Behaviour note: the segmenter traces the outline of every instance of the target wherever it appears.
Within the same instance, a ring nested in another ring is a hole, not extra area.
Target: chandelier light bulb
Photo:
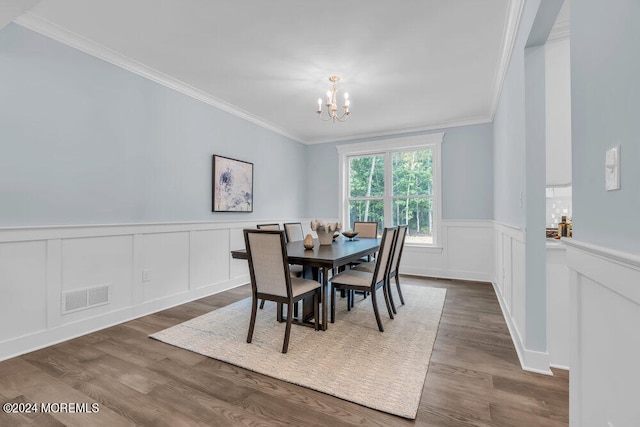
[[[349,110],[350,106],[349,94],[345,91],[344,96],[344,103],[341,108],[343,109],[342,114],[338,115],[338,106],[336,96],[338,91],[336,84],[341,78],[337,76],[330,76],[329,80],[332,84],[332,88],[326,92],[327,101],[325,105],[327,114],[323,116],[322,99],[318,98],[318,108],[316,112],[323,121],[331,121],[335,122],[336,120],[342,122],[346,120],[350,114]]]

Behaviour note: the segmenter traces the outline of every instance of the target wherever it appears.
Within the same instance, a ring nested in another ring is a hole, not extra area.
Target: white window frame
[[[432,235],[432,244],[405,243],[409,246],[428,247],[439,247],[442,221],[441,212],[442,208],[441,187],[441,146],[445,133],[433,133],[423,135],[380,140],[349,144],[337,145],[339,161],[339,214],[343,224],[348,224],[346,206],[348,206],[349,190],[349,158],[353,156],[362,156],[380,154],[385,155],[385,187],[383,199],[385,204],[385,212],[391,212],[391,204],[393,199],[392,188],[388,179],[392,176],[392,165],[390,154],[394,152],[409,151],[432,149],[433,184],[432,191],[432,218],[433,222]],[[393,225],[393,215],[384,215],[385,228]]]

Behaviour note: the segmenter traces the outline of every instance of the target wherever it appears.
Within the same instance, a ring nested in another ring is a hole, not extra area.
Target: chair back
[[[300,241],[304,240],[303,229],[301,223],[297,222],[298,223],[283,223],[286,236],[288,242]]]
[[[373,276],[374,284],[376,284],[385,279],[385,278],[389,271],[391,259],[397,231],[397,227],[389,227],[384,229],[376,263]]]
[[[394,246],[393,255],[390,266],[389,270],[389,274],[399,271],[398,270],[401,257],[407,230],[407,225],[401,225],[403,226],[398,226],[398,230],[396,234],[395,242]]]
[[[258,224],[257,227],[257,229],[264,230],[280,230],[280,225],[278,224]]]
[[[378,238],[377,232],[378,222],[354,222],[354,226],[353,231],[359,232],[359,237],[364,238]]]
[[[253,293],[261,293],[285,297],[291,297],[291,283],[289,274],[289,267],[287,262],[286,249],[284,237],[284,232],[279,230],[268,230],[244,229],[244,235],[250,272]]]

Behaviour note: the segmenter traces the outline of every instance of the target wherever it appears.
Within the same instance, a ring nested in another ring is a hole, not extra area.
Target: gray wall
[[[305,146],[141,77],[11,23],[0,32],[0,220],[0,226],[239,220],[300,217],[305,211]],[[212,153],[254,162],[254,212],[250,214],[211,213],[211,159]],[[274,203],[272,194],[273,188],[287,195]]]
[[[614,2],[603,2],[595,0],[585,0],[571,3],[571,68],[572,90],[572,163],[574,239],[640,255],[640,226],[638,220],[640,209],[640,138],[638,134],[638,119],[640,115],[640,54],[640,27],[637,20],[640,15],[640,2],[636,0],[621,0]],[[616,191],[605,191],[605,151],[619,144],[621,148],[621,189]]]
[[[525,48],[526,141],[526,171],[525,196],[526,218],[526,303],[527,347],[541,351],[546,350],[546,287],[546,220],[546,176],[545,169],[546,161],[545,58],[544,46]]]
[[[524,49],[531,35],[543,39],[547,37],[538,36],[538,14],[541,1],[526,2],[494,122],[494,216],[496,221],[525,229],[526,239],[525,260],[526,264],[524,289],[517,289],[512,292],[525,295],[525,325],[517,325],[524,330],[523,344],[527,350],[546,352],[546,280],[544,232],[545,202],[545,154],[544,53],[543,48]],[[544,20],[547,33],[549,28]]]
[[[508,72],[504,82],[500,99],[494,120],[494,145],[493,149],[494,163],[494,209],[493,214],[496,221],[519,227],[524,227],[525,221],[524,201],[525,181],[525,120],[524,102],[525,98],[524,77],[524,44],[522,40],[514,50]]]
[[[493,219],[493,128],[491,124],[484,124],[444,129],[445,134],[442,146],[442,206],[443,219]],[[338,206],[338,154],[335,145],[385,139],[383,138],[369,138],[337,143],[328,143],[309,146],[307,150],[307,165],[308,197],[306,211],[308,217],[339,217]],[[406,136],[424,134],[429,132],[399,135]]]

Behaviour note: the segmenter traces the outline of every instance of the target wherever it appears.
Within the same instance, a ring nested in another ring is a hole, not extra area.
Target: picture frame
[[[213,155],[212,160],[213,165],[212,180],[212,212],[253,212],[253,163],[217,155]]]

